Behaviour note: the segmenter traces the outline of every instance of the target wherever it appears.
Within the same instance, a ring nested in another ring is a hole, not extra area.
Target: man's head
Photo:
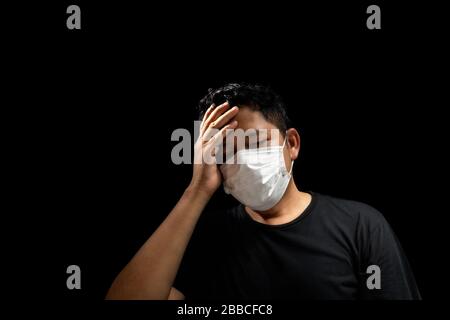
[[[255,162],[244,162],[254,158],[255,153],[250,149],[242,153],[235,136],[234,149],[238,164],[221,164],[221,170],[224,177],[226,189],[235,196],[238,200],[252,208],[268,208],[278,201],[285,191],[290,178],[293,162],[298,156],[300,145],[300,138],[296,129],[290,127],[290,122],[286,112],[286,108],[280,96],[269,88],[261,85],[239,84],[232,83],[214,90],[210,89],[208,94],[201,100],[199,106],[201,119],[204,115],[207,109],[212,105],[217,107],[226,102],[230,107],[237,106],[239,110],[230,121],[237,120],[237,126],[234,130],[241,129],[245,131],[256,130],[258,145],[257,154],[261,154],[261,158]],[[246,138],[245,148],[254,149]],[[246,159],[240,163],[239,159]],[[280,134],[273,135],[274,131]],[[264,147],[260,145],[267,142]],[[269,145],[274,147],[266,149]]]

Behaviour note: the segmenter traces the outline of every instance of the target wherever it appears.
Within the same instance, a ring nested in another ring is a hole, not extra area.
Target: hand
[[[212,104],[204,115],[201,124],[199,137],[194,146],[194,158],[193,175],[190,187],[198,191],[203,191],[210,195],[214,193],[220,185],[222,180],[220,172],[216,162],[214,161],[205,163],[204,158],[214,156],[214,149],[221,141],[222,143],[227,134],[226,130],[236,128],[238,121],[230,121],[239,111],[237,106],[231,108],[227,102],[216,107]],[[218,129],[219,131],[214,134]]]

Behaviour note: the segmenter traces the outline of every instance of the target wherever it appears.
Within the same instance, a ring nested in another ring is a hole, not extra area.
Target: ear
[[[286,141],[289,154],[292,160],[296,160],[298,157],[300,149],[300,136],[298,132],[295,128],[289,128],[286,133],[286,137],[287,141]]]

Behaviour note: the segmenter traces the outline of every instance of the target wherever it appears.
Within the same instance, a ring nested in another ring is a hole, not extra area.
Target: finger
[[[223,144],[226,137],[234,132],[234,128],[236,128],[238,123],[236,120],[235,120],[225,126],[215,134],[214,135],[208,142],[205,146],[204,152],[209,156],[207,157],[212,156],[215,162],[216,161],[217,161],[216,155],[218,151],[221,154],[223,154],[221,150],[223,150],[224,145]],[[224,160],[218,160],[221,161],[220,164]],[[217,129],[213,129],[216,130],[217,132]]]
[[[230,109],[217,118],[216,120],[211,123],[210,123],[209,127],[214,128],[220,129],[222,127],[226,124],[239,112],[239,108],[236,106],[234,106],[234,107]]]
[[[207,119],[206,118],[204,129],[208,128],[211,122],[212,122],[229,108],[229,104],[228,101],[214,108]]]
[[[205,129],[204,136],[212,136],[215,134],[209,131],[220,129],[229,122],[230,122],[232,118],[236,116],[236,115],[239,111],[239,107],[233,107],[233,108],[229,110],[223,114],[209,125],[209,127]]]
[[[218,156],[223,155],[223,151],[224,145],[224,141],[228,135],[233,134],[234,130],[237,126],[238,122],[235,120],[223,127],[221,130],[210,128],[216,131],[216,132],[207,143],[204,147],[202,155],[203,159],[205,160],[207,164],[223,164],[223,158],[218,158]]]
[[[202,119],[202,120],[201,124],[200,129],[203,129],[204,127],[204,125],[206,120],[209,116],[213,110],[215,106],[214,102],[207,110],[204,115]]]
[[[224,126],[220,131],[215,134],[211,140],[215,141],[213,142],[215,143],[219,143],[223,141],[218,142],[220,141],[218,140],[223,140],[226,136],[232,133],[233,131],[227,129],[235,129],[239,123],[235,120],[230,123]]]

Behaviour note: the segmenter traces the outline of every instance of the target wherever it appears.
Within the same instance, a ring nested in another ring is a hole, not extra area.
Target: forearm
[[[208,194],[200,191],[194,187],[188,187],[177,204],[160,226],[151,236],[117,277],[113,283],[107,295],[106,299],[167,299],[186,248],[199,217],[210,197]]]

